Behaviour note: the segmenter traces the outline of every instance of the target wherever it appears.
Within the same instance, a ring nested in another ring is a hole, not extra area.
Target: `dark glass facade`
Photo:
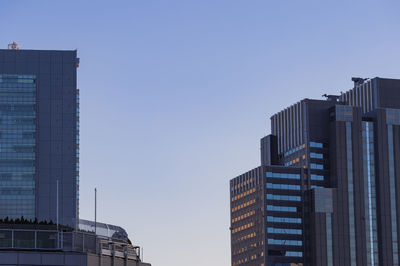
[[[285,109],[271,117],[271,134],[261,139],[261,165],[257,170],[262,179],[261,189],[257,190],[254,200],[259,203],[256,208],[262,214],[241,219],[245,225],[250,219],[254,226],[241,231],[244,235],[253,230],[261,233],[261,239],[256,240],[263,245],[257,249],[248,249],[244,252],[238,253],[245,246],[252,246],[254,241],[243,242],[237,239],[235,214],[231,211],[233,219],[231,224],[232,240],[232,265],[284,266],[303,265],[353,266],[360,265],[399,265],[399,247],[398,243],[400,226],[400,129],[400,80],[376,78],[356,82],[354,88],[338,96],[329,95],[326,100],[317,100],[305,99]],[[231,208],[242,203],[236,199],[238,191],[234,189],[235,185],[241,182],[242,175],[231,180]]]
[[[76,84],[76,69],[79,61],[75,51],[8,50],[0,50],[0,217],[36,219],[56,222],[58,209],[59,223],[76,227],[79,215],[78,211],[79,189],[79,96]]]
[[[374,133],[374,126],[373,122],[367,121],[363,121],[362,124],[363,152],[363,161],[364,183],[364,191],[365,213],[366,221],[365,219],[366,241],[367,263],[369,265],[379,265],[378,239],[377,234],[377,220],[376,199],[375,168]]]
[[[34,219],[35,215],[35,157],[36,135],[36,77],[33,75],[14,75],[0,74],[0,181],[0,217],[19,218],[23,215],[26,219]]]

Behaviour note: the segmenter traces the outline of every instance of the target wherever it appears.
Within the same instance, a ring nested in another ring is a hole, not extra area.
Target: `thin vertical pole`
[[[95,235],[97,235],[97,188],[95,188]]]
[[[59,226],[59,181],[57,178],[56,185],[56,198],[57,196],[56,201],[56,218],[57,230],[58,232]]]
[[[78,208],[79,208],[78,201],[79,200],[77,194],[77,193],[76,191],[75,198],[75,224],[76,228],[75,226],[75,231],[78,231],[79,227],[79,223]],[[76,189],[78,189],[77,187]]]

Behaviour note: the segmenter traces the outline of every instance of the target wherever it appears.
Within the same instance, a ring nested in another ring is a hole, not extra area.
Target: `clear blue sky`
[[[77,49],[81,62],[78,72],[78,85],[81,91],[81,203],[80,214],[82,218],[94,219],[93,189],[97,186],[99,198],[98,218],[102,221],[121,225],[128,230],[133,242],[143,246],[145,259],[157,266],[179,266],[230,265],[229,210],[229,179],[259,165],[259,139],[270,131],[269,116],[302,98],[318,98],[325,93],[335,93],[351,88],[351,76],[372,77],[376,76],[400,78],[400,1],[341,1],[195,0],[70,1],[2,1],[0,21],[0,47],[5,48],[9,42],[16,41],[24,49]]]

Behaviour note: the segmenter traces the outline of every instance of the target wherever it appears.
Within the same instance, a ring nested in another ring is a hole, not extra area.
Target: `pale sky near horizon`
[[[400,78],[400,1],[349,1],[185,0],[73,1],[0,1],[0,48],[6,48],[8,43],[15,41],[24,49],[77,49],[81,61],[78,74],[81,104],[80,160],[80,217],[87,219],[94,219],[94,186],[98,189],[98,220],[123,226],[128,232],[133,242],[144,247],[144,258],[154,266],[179,266],[230,265],[229,204],[229,180],[234,177],[259,165],[259,139],[270,132],[269,116],[303,98],[320,98],[323,93],[336,94],[351,88],[351,76]]]

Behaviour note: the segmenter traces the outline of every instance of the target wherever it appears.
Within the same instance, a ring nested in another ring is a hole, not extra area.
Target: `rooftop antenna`
[[[95,235],[97,235],[97,188],[95,188]]]
[[[56,198],[56,222],[57,236],[58,234],[57,241],[57,247],[59,248],[60,243],[60,239],[59,224],[59,181],[57,178],[56,183]]]
[[[10,44],[8,44],[8,50],[20,50],[20,49],[19,45],[15,42],[14,42]]]
[[[57,232],[59,229],[59,181],[57,178],[56,183],[56,198],[57,196],[56,201],[56,216]]]

